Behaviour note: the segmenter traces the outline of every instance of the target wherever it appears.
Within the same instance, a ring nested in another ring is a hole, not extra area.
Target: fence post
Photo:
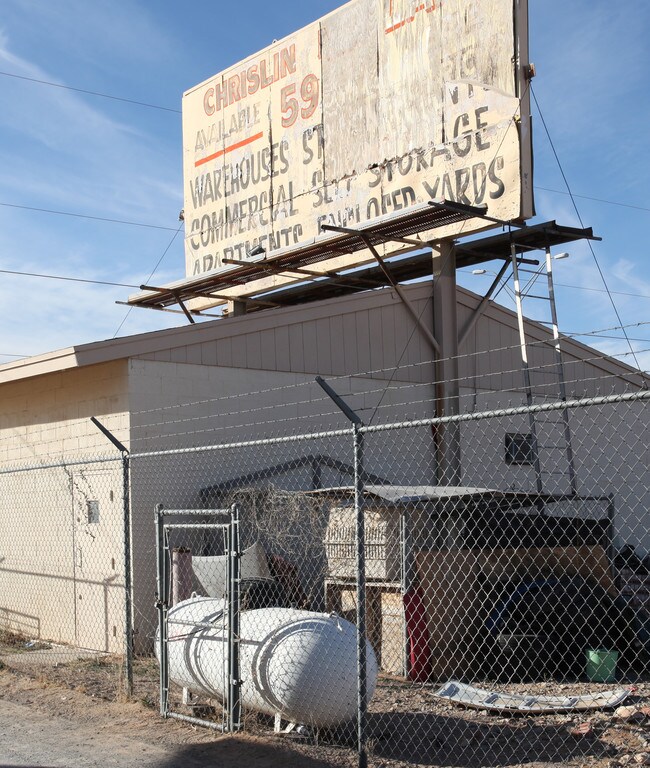
[[[365,566],[365,527],[364,498],[365,482],[363,421],[342,399],[322,377],[318,376],[314,379],[352,424],[352,432],[354,444],[354,465],[355,489],[357,585],[356,597],[357,602],[357,739],[359,768],[367,768],[366,733],[367,707],[367,664],[366,641],[366,589]]]
[[[357,559],[357,662],[358,684],[357,724],[358,768],[367,768],[366,733],[367,707],[367,664],[366,641],[366,593],[365,562],[365,525],[364,502],[365,477],[364,468],[364,436],[361,430],[362,424],[358,422],[353,424],[354,448],[355,492]]]
[[[168,695],[169,685],[167,631],[168,583],[166,569],[165,534],[163,522],[164,509],[160,503],[155,509],[156,530],[157,578],[157,597],[156,606],[158,610],[159,628],[158,640],[159,644],[160,690],[160,715],[166,719],[168,711]]]
[[[241,700],[240,691],[241,685],[240,662],[240,573],[241,568],[240,557],[239,509],[237,504],[233,504],[231,511],[231,521],[228,530],[228,558],[227,562],[228,590],[228,637],[229,653],[228,668],[229,672],[228,691],[228,730],[232,732],[239,731],[241,727]]]
[[[121,453],[122,457],[122,471],[123,523],[123,530],[124,548],[123,553],[125,598],[124,619],[124,636],[125,691],[129,699],[133,693],[133,637],[132,614],[132,568],[131,535],[130,484],[130,469],[129,452],[122,442],[105,427],[94,415],[90,420]]]
[[[123,516],[124,556],[125,625],[124,629],[125,635],[124,643],[125,659],[125,691],[129,699],[133,694],[133,657],[134,653],[133,646],[132,601],[132,567],[130,489],[130,459],[128,453],[122,453],[123,492]]]

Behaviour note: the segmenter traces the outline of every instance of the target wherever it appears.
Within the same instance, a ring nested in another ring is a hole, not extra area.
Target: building
[[[431,349],[399,298],[390,287],[173,329],[82,345],[0,366],[0,621],[27,634],[100,650],[120,651],[124,611],[123,472],[119,453],[92,422],[94,416],[137,458],[130,466],[131,538],[135,627],[150,640],[155,576],[153,509],[158,502],[172,508],[199,505],[201,488],[245,474],[253,468],[234,459],[227,464],[193,460],[191,455],[171,460],[151,453],[337,427],[347,424],[334,407],[323,408],[323,396],[314,377],[342,377],[334,384],[353,408],[368,415],[381,402],[381,421],[397,420],[415,415],[430,417],[436,393]],[[484,411],[524,402],[516,315],[490,302],[460,348],[459,369],[462,411]],[[581,493],[617,495],[616,541],[650,549],[644,454],[622,456],[615,440],[602,445],[589,476],[581,480]],[[481,421],[463,436],[463,485],[531,489],[530,466],[509,459],[501,426],[484,429]],[[562,345],[569,390],[579,397],[638,389],[643,383],[638,371],[571,340]],[[436,460],[430,431],[394,439],[383,453],[378,442],[367,467],[375,476],[402,484],[436,484]],[[533,382],[535,402],[557,400],[557,378],[553,376],[553,350],[544,326],[527,321],[531,366],[548,373]],[[541,452],[546,492],[567,492],[567,470],[556,471],[564,450]],[[402,287],[415,310],[422,317],[431,317],[431,282]],[[458,326],[463,328],[482,297],[458,288]],[[306,466],[298,462],[277,481],[288,488],[310,488]],[[601,427],[575,424],[574,439],[580,444],[597,444]],[[330,462],[325,485],[347,484],[345,470]],[[256,454],[257,470],[279,463],[279,458],[261,450]],[[402,463],[393,462],[398,439],[412,459]],[[481,434],[482,460],[472,462],[472,443]],[[621,494],[619,461],[626,461],[626,494]],[[523,416],[512,434],[527,433]],[[311,453],[308,446],[297,446],[293,457]],[[327,458],[346,462],[334,446]]]

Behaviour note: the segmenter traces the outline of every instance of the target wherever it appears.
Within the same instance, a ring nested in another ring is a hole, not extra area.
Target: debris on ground
[[[590,723],[584,722],[570,729],[569,733],[573,736],[578,738],[593,735],[594,733],[593,729]]]
[[[519,712],[529,714],[543,714],[605,709],[613,708],[629,697],[632,691],[628,688],[584,693],[572,693],[548,696],[533,691],[522,694],[516,694],[482,689],[456,681],[450,681],[434,693],[435,696],[465,707],[496,712]],[[620,707],[616,710],[633,710],[636,714],[638,707]]]

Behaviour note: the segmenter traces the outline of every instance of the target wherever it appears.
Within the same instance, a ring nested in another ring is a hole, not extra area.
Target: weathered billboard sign
[[[520,110],[521,74],[527,62],[518,57],[517,39],[527,27],[525,0],[353,0],[341,8],[186,92],[183,99],[184,180],[186,271],[187,278],[228,268],[223,259],[249,260],[251,250],[263,248],[267,254],[319,237],[322,223],[352,227],[433,199],[448,199],[474,205],[487,204],[490,215],[507,220],[530,215],[529,180],[525,147],[529,134]],[[363,252],[335,259],[338,268],[367,260]],[[485,225],[473,220],[462,225],[464,234]],[[436,237],[459,234],[436,231]]]

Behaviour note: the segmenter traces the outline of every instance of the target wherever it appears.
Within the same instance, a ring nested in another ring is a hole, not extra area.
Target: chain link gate
[[[158,635],[156,649],[160,667],[160,712],[163,717],[169,717],[231,733],[241,730],[240,671],[240,574],[239,511],[235,504],[230,509],[202,510],[165,509],[160,504],[156,509]],[[221,723],[176,711],[170,699],[173,684],[182,691],[182,704],[196,710],[196,704],[192,700],[197,696],[207,697],[209,707],[215,697],[223,706]],[[201,558],[210,565],[201,574],[203,584],[210,597],[197,597],[193,589],[193,553],[209,551],[220,544],[224,556]],[[208,522],[220,518],[228,522]]]
[[[195,710],[213,706],[214,698],[229,706],[224,679],[217,666],[232,666],[231,652],[239,650],[239,670],[229,677],[237,681],[242,718],[241,727],[261,734],[269,729],[286,734],[297,734],[317,744],[320,737],[341,727],[346,735],[365,698],[359,698],[359,645],[367,658],[361,658],[370,697],[378,679],[375,655],[363,632],[358,632],[355,623],[327,611],[323,585],[325,561],[321,540],[323,527],[322,501],[297,493],[226,483],[210,486],[200,493],[206,509],[158,509],[158,630],[155,645],[161,668],[160,714],[226,731],[235,719],[227,717],[222,723],[188,714],[188,706]],[[243,516],[237,539],[242,531],[246,546],[237,547],[240,568],[233,578],[223,576],[226,564],[232,562],[231,546],[205,534],[212,529],[224,531],[224,523],[186,522],[182,516],[222,515],[226,504]],[[316,456],[313,460],[298,458],[279,465],[278,472],[303,472],[322,479],[330,468],[335,478],[341,472],[354,477],[354,466]],[[225,587],[231,583],[231,597],[239,587],[239,629],[223,615],[222,604],[229,599]],[[317,435],[319,443],[328,438],[350,438],[350,430]],[[191,451],[193,472],[201,460]],[[149,457],[135,456],[136,465]],[[209,450],[205,452],[206,461],[214,460]],[[314,435],[298,439],[297,446]],[[228,652],[213,650],[228,645]],[[286,452],[295,452],[295,446],[289,445]]]

